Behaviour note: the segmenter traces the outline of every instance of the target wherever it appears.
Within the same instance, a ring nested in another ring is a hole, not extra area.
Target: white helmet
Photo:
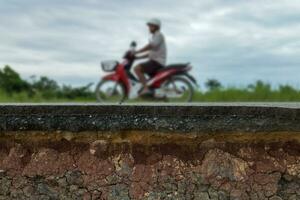
[[[156,18],[154,18],[150,19],[147,23],[147,25],[154,25],[160,28],[161,26],[161,21],[160,20]]]

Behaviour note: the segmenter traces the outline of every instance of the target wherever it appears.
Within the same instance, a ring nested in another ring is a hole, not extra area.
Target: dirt
[[[227,199],[248,200],[260,199],[281,200],[300,199],[300,137],[298,133],[280,132],[252,134],[252,133],[196,134],[168,133],[130,131],[118,133],[92,132],[73,133],[69,132],[29,132],[8,132],[2,133],[0,141],[0,199],[199,199],[203,200],[210,199],[223,200]]]

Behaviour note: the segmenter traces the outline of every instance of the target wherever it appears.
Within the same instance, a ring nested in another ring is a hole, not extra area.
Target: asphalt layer
[[[171,133],[200,133],[249,132],[253,133],[285,131],[290,132],[300,132],[300,103],[203,103],[181,104],[156,104],[152,103],[142,104],[80,104],[61,103],[57,104],[0,104],[0,132],[15,131],[69,131],[73,132],[92,131],[103,131],[116,132],[132,130],[168,132]]]

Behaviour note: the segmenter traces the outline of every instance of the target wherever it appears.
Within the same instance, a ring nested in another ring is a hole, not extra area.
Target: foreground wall
[[[0,122],[0,199],[197,199],[201,200],[250,199],[269,199],[273,200],[288,199],[300,199],[300,111],[297,106],[273,107],[260,105],[244,106],[221,105],[211,106],[98,106],[89,105],[57,106],[38,105],[34,106],[24,105],[1,105]]]

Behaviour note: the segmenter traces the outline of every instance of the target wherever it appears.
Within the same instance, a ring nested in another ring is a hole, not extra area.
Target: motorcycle
[[[194,88],[197,84],[195,78],[188,73],[193,68],[189,63],[185,64],[175,64],[167,66],[150,75],[147,84],[150,90],[149,94],[142,96],[138,94],[143,89],[142,85],[130,71],[135,59],[134,53],[137,44],[133,41],[130,46],[130,50],[125,53],[124,60],[120,63],[117,61],[105,61],[101,62],[101,67],[104,72],[110,72],[110,74],[104,76],[101,81],[97,84],[95,93],[98,102],[106,103],[107,102],[116,102],[121,103],[129,99],[133,99],[140,97],[144,99],[157,100],[168,102],[191,102],[194,94]]]

